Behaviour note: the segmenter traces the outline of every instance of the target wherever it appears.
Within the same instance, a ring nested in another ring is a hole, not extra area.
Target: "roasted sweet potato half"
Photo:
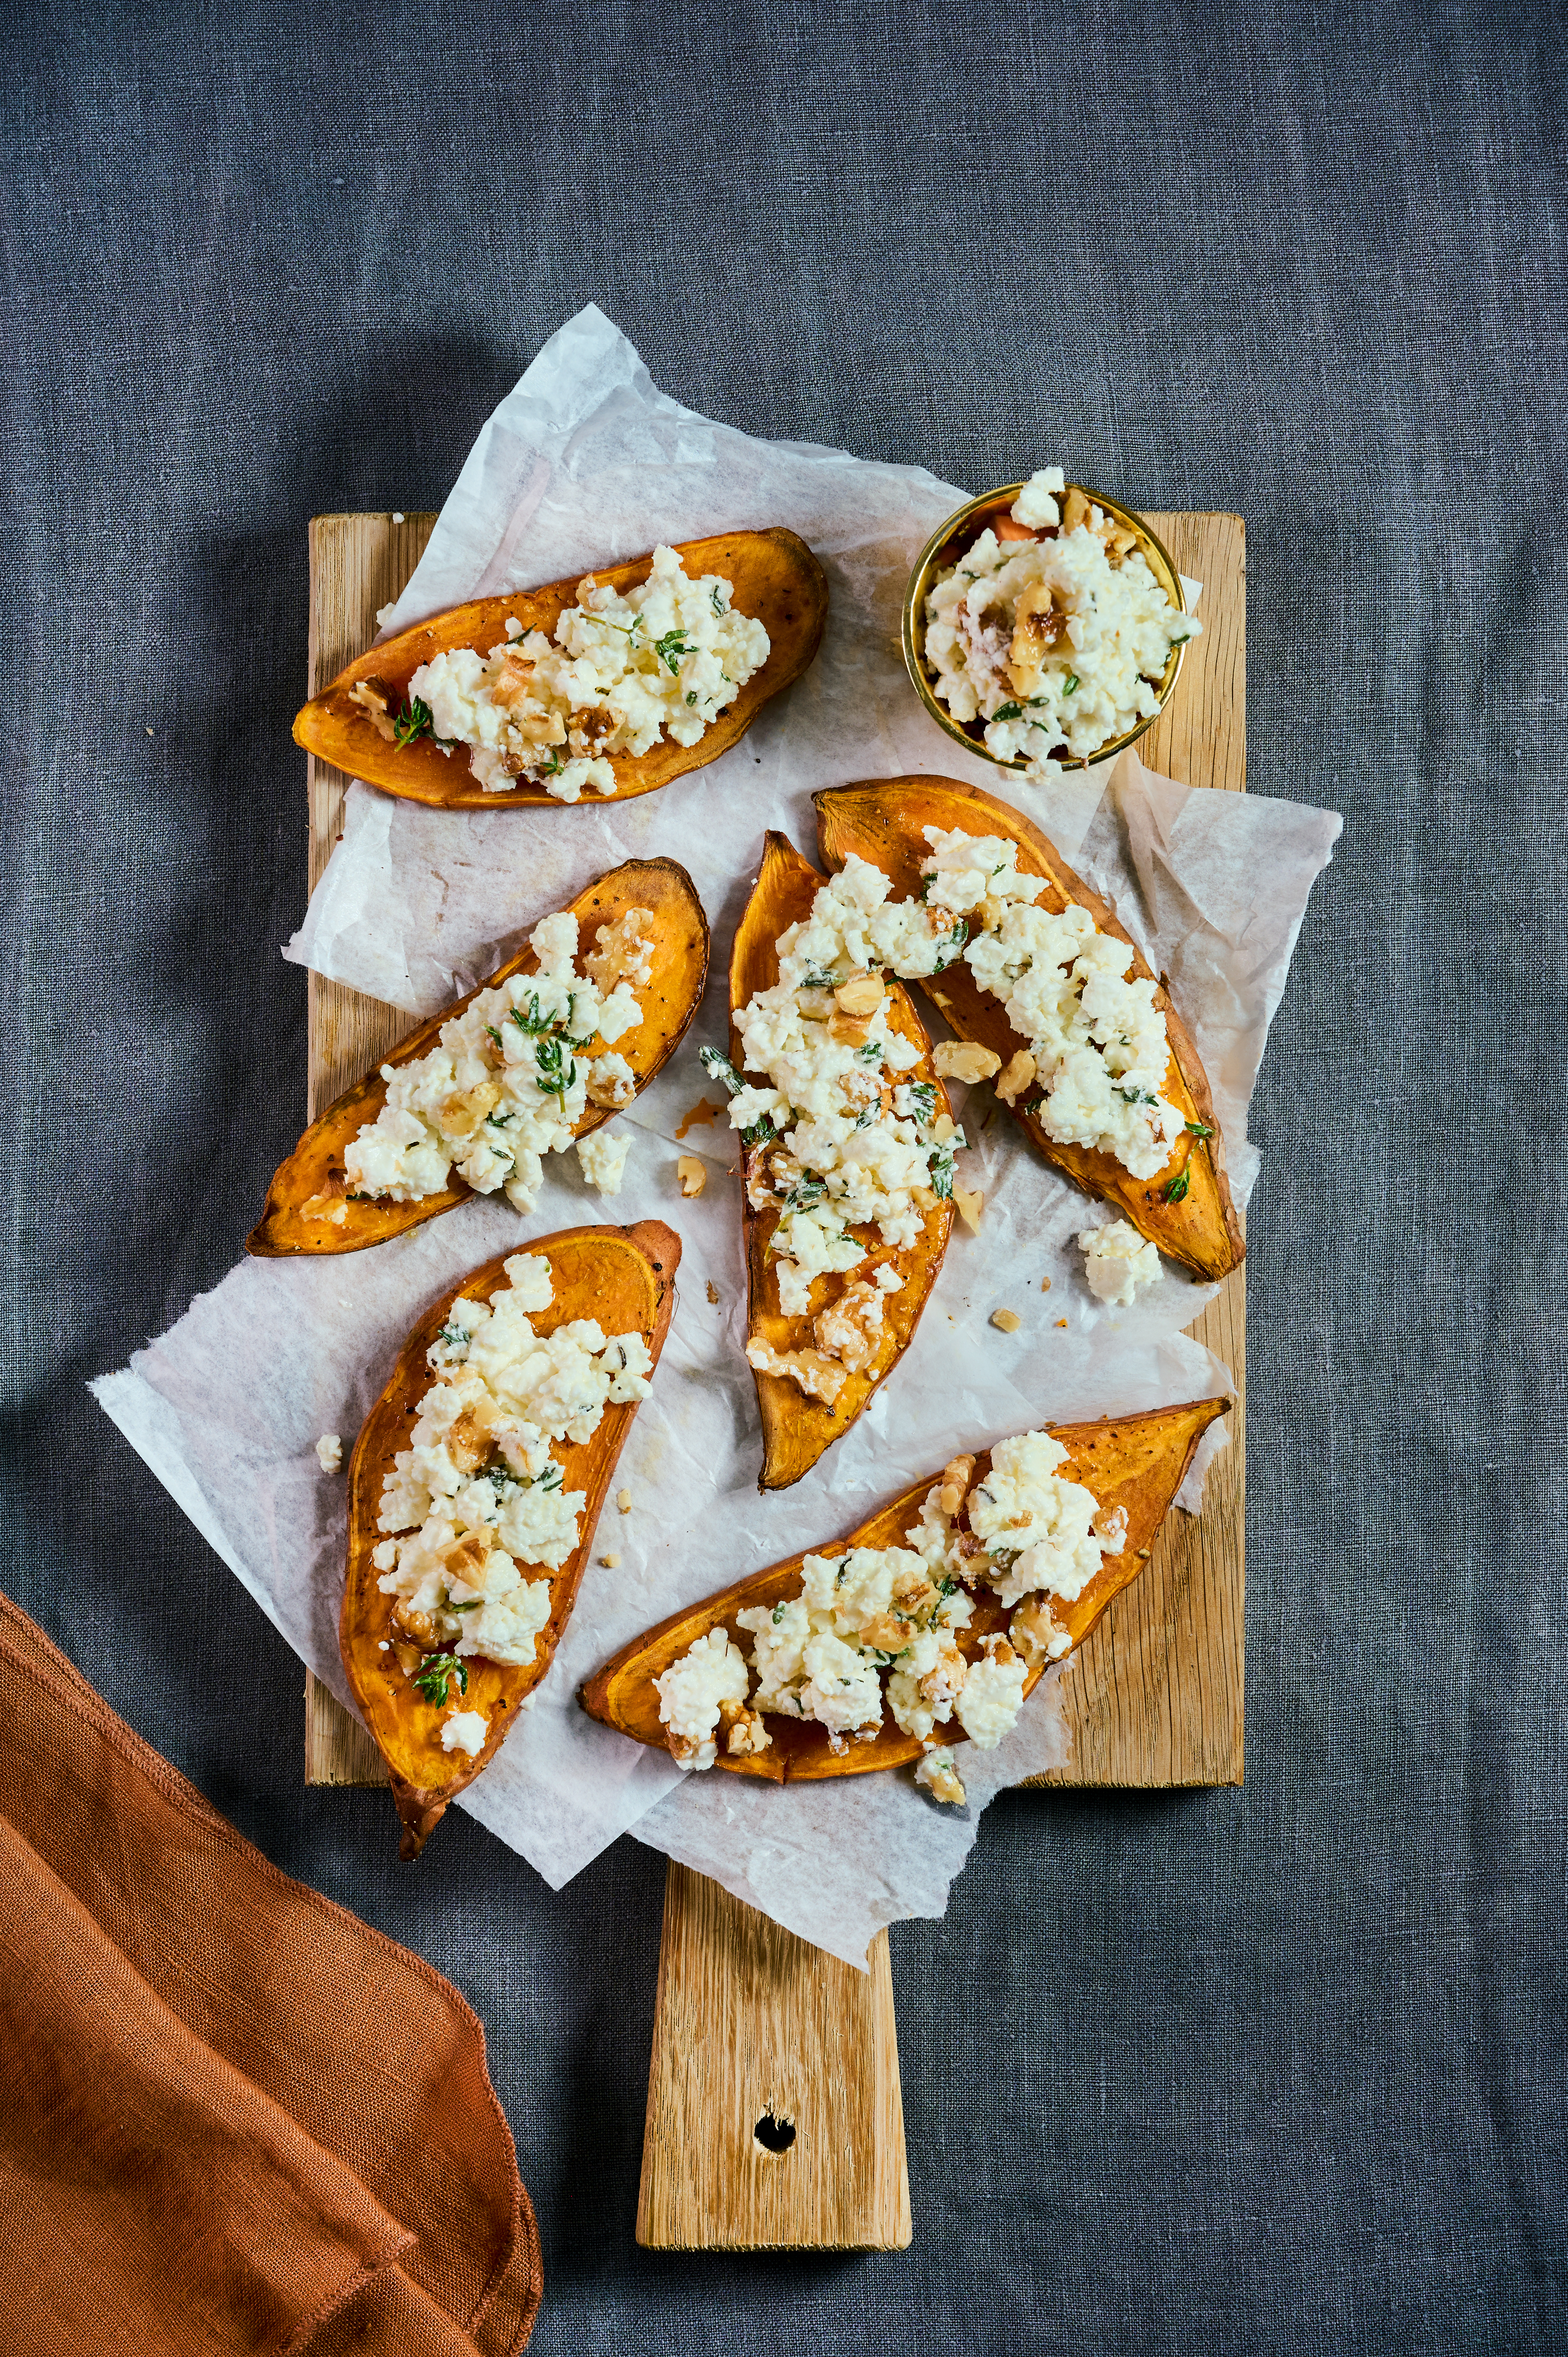
[[[1165,1095],[1211,1135],[1184,1135],[1164,1169],[1149,1179],[1137,1179],[1109,1154],[1051,1140],[1036,1121],[1015,1107],[1015,1116],[1044,1156],[1090,1194],[1113,1204],[1159,1251],[1204,1278],[1219,1278],[1241,1264],[1245,1243],[1232,1200],[1208,1082],[1194,1041],[1167,995],[1108,906],[1063,861],[1047,837],[1015,809],[980,789],[943,778],[920,775],[857,783],[816,794],[822,857],[832,868],[856,854],[889,874],[897,899],[913,896],[919,888],[926,826],[1010,838],[1017,845],[1019,870],[1048,880],[1043,905],[1058,911],[1070,900],[1090,910],[1098,928],[1133,947],[1133,976],[1157,980],[1156,1004],[1165,1021],[1172,1052]],[[982,1044],[1006,1062],[1026,1043],[1015,1033],[998,999],[982,990],[961,959],[934,981],[920,983],[960,1039]]]
[[[875,1227],[850,1227],[849,1233],[865,1243],[871,1260],[848,1275],[828,1275],[814,1281],[808,1314],[791,1318],[781,1311],[768,1251],[779,1219],[777,1209],[753,1210],[749,1188],[770,1149],[767,1144],[742,1147],[743,1221],[748,1289],[747,1340],[760,1339],[780,1353],[811,1347],[814,1319],[855,1280],[864,1279],[874,1266],[891,1265],[904,1284],[886,1303],[879,1346],[865,1367],[848,1375],[832,1405],[806,1394],[790,1377],[754,1371],[764,1435],[764,1460],[758,1486],[765,1491],[785,1488],[799,1480],[847,1429],[908,1348],[943,1260],[954,1215],[951,1199],[937,1200],[925,1214],[921,1235],[913,1245],[896,1250],[885,1245]],[[733,1014],[779,979],[778,939],[789,925],[809,917],[815,894],[826,881],[779,833],[768,832],[757,880],[735,937],[730,970],[732,1064],[744,1075],[744,1054]],[[939,1109],[948,1112],[948,1099],[933,1066],[929,1040],[907,990],[888,977],[889,1026],[918,1047],[921,1060],[908,1076],[933,1085]]]
[[[1061,1472],[1087,1487],[1108,1513],[1124,1509],[1128,1524],[1122,1553],[1108,1558],[1077,1600],[1054,1605],[1076,1648],[1084,1641],[1113,1598],[1139,1574],[1204,1432],[1230,1405],[1228,1399],[1213,1398],[1124,1417],[1045,1427],[1069,1453]],[[699,1638],[722,1625],[749,1656],[750,1640],[736,1616],[750,1606],[772,1607],[800,1594],[804,1556],[800,1553],[667,1620],[624,1648],[580,1692],[588,1713],[643,1744],[669,1749],[655,1680]],[[886,1709],[875,1740],[854,1742],[835,1755],[822,1724],[768,1714],[768,1749],[734,1758],[720,1749],[716,1763],[732,1771],[779,1781],[846,1776],[910,1763],[921,1757],[921,1743],[899,1728]],[[810,1551],[832,1556],[855,1549],[897,1547],[916,1520],[940,1469],[903,1492],[845,1536]],[[983,1589],[975,1595],[973,1620],[956,1639],[966,1657],[974,1658],[984,1638],[1007,1627],[1008,1611]],[[973,1480],[983,1480],[991,1462],[988,1451],[974,1458]],[[965,1739],[958,1726],[942,1729],[941,1742],[955,1744]],[[1030,1674],[1026,1689],[1031,1692],[1043,1669]]]
[[[508,1283],[503,1258],[490,1262],[433,1305],[406,1339],[386,1387],[363,1426],[349,1467],[348,1563],[338,1635],[344,1666],[367,1726],[386,1760],[403,1830],[400,1856],[415,1857],[450,1801],[483,1771],[517,1719],[520,1706],[547,1671],[572,1609],[592,1546],[596,1521],[636,1405],[608,1405],[588,1442],[552,1442],[566,1491],[585,1491],[578,1544],[560,1570],[532,1572],[552,1581],[550,1619],[536,1638],[536,1660],[521,1668],[470,1655],[463,1707],[482,1713],[490,1723],[482,1751],[472,1759],[442,1747],[443,1711],[410,1678],[395,1658],[392,1597],[381,1592],[372,1557],[384,1534],[378,1523],[384,1481],[409,1439],[424,1396],[435,1380],[426,1355],[460,1297],[486,1301]],[[663,1223],[645,1221],[627,1229],[596,1225],[564,1232],[519,1248],[549,1260],[553,1286],[553,1306],[532,1319],[540,1336],[572,1319],[596,1319],[607,1335],[640,1332],[656,1366],[672,1312],[681,1240]]]
[[[247,1239],[247,1250],[257,1256],[349,1253],[379,1243],[468,1200],[472,1190],[460,1178],[444,1191],[404,1202],[345,1195],[345,1150],[361,1128],[376,1120],[386,1100],[386,1084],[379,1066],[335,1101],[310,1126],[272,1180],[262,1219]],[[703,998],[708,965],[710,931],[695,889],[684,867],[663,858],[626,863],[594,880],[568,905],[587,949],[602,924],[613,923],[630,907],[651,912],[656,946],[651,983],[637,985],[643,1021],[615,1043],[635,1074],[639,1091],[660,1071],[681,1040]],[[382,1060],[394,1067],[417,1060],[435,1048],[441,1028],[483,991],[538,964],[527,947],[469,994],[420,1025]],[[585,1135],[613,1114],[589,1104],[575,1134]]]
[[[401,745],[383,737],[350,692],[364,681],[384,697],[394,714],[409,705],[409,683],[419,667],[438,653],[473,646],[484,653],[505,639],[508,619],[550,634],[564,610],[576,602],[582,574],[524,592],[471,601],[419,622],[367,651],[300,711],[294,724],[294,739],[307,752],[392,794],[446,808],[561,807],[542,788],[521,784],[508,791],[486,791],[471,774],[465,748],[446,753],[428,737]],[[803,673],[817,653],[827,615],[826,576],[806,543],[791,531],[778,527],[722,534],[680,545],[679,552],[688,575],[715,574],[732,583],[734,608],[764,624],[770,641],[770,656],[693,747],[686,748],[662,737],[644,755],[614,757],[615,796],[587,790],[582,802],[621,801],[650,791],[713,761],[736,743],[768,703]],[[620,565],[593,568],[596,581],[623,593],[648,578],[650,553]]]

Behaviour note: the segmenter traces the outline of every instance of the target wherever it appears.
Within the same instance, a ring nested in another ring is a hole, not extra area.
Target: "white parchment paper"
[[[535,1215],[477,1200],[381,1248],[332,1261],[242,1262],[168,1332],[93,1388],[107,1411],[304,1660],[347,1702],[336,1632],[346,1536],[344,1480],[320,1474],[313,1445],[328,1429],[351,1443],[408,1329],[435,1296],[499,1251],[583,1220],[663,1218],[683,1240],[677,1309],[652,1393],[637,1415],[612,1488],[632,1491],[629,1514],[608,1509],[559,1656],[502,1753],[460,1803],[559,1887],[624,1829],[712,1876],[796,1932],[860,1965],[875,1930],[906,1914],[940,1914],[991,1793],[1066,1757],[1055,1672],[994,1753],[963,1748],[969,1808],[945,1812],[899,1773],[780,1790],[715,1773],[693,1778],[585,1717],[574,1700],[580,1681],[649,1622],[799,1548],[831,1540],[954,1452],[1052,1418],[1130,1411],[1230,1389],[1228,1371],[1182,1331],[1212,1293],[1172,1271],[1130,1311],[1106,1311],[1086,1290],[1076,1233],[1108,1218],[1036,1158],[982,1088],[966,1112],[974,1146],[960,1172],[988,1199],[979,1236],[958,1229],[915,1343],[858,1424],[792,1491],[758,1495],[759,1433],[745,1340],[738,1178],[727,1125],[676,1130],[712,1087],[695,1051],[725,1037],[728,944],[769,825],[815,857],[812,788],[920,769],[973,780],[1026,809],[1112,899],[1192,1023],[1212,1079],[1240,1201],[1256,1172],[1245,1113],[1312,881],[1328,859],[1339,820],[1317,810],[1172,785],[1129,756],[1047,794],[963,754],[930,723],[904,676],[897,649],[898,601],[919,545],[965,494],[926,475],[810,447],[761,443],[693,414],[657,392],[626,339],[592,308],[557,335],[485,426],[390,628],[469,596],[525,585],[733,525],[788,523],[809,540],[829,571],[832,611],[820,660],[724,759],[652,797],[583,809],[436,813],[353,786],[343,836],[286,955],[423,1016],[473,983],[595,873],[628,856],[675,856],[690,868],[714,927],[714,982],[687,1044],[622,1121],[635,1135],[622,1194],[606,1204],[581,1181],[575,1156],[553,1157]],[[680,1196],[675,1158],[694,1150],[709,1166],[703,1196]],[[1004,1306],[1024,1320],[1010,1336],[987,1322]],[[1062,454],[1020,453],[1020,471]],[[1182,1496],[1197,1506],[1201,1464]]]

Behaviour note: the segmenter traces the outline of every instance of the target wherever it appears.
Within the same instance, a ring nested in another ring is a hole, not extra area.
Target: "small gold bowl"
[[[966,724],[956,720],[938,694],[924,653],[927,599],[939,575],[954,565],[983,531],[1006,517],[1025,486],[1018,482],[983,494],[950,515],[928,542],[911,575],[903,607],[901,637],[905,663],[912,682],[930,715],[950,737],[983,759],[1021,773],[1026,766],[1022,759],[1004,760],[986,748],[983,719]],[[1180,577],[1165,548],[1144,519],[1117,501],[1089,487],[1068,484],[1058,500],[1075,489],[1133,533],[1139,550],[1176,614],[1186,613]],[[1156,710],[1086,757],[1053,753],[1064,769],[1088,768],[1112,759],[1141,737],[1158,716],[1175,688],[1187,640],[1174,645],[1156,689]]]

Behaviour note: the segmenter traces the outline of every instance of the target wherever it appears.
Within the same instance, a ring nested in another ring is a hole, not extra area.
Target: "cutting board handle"
[[[794,1936],[707,1878],[672,1861],[667,1878],[637,2235],[643,2246],[684,2249],[904,2249],[912,2236],[887,1932],[876,1934],[865,1974]]]

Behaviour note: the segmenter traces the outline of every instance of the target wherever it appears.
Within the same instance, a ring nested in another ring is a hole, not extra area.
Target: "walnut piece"
[[[1012,1333],[1019,1329],[1023,1321],[1017,1313],[1006,1308],[999,1308],[991,1314],[990,1322],[993,1327],[1004,1333]]]
[[[814,1322],[814,1337],[818,1349],[826,1356],[838,1359],[852,1372],[858,1372],[875,1357],[882,1338],[884,1297],[879,1289],[866,1280],[857,1280],[820,1313]]]
[[[734,1758],[755,1755],[770,1747],[771,1738],[759,1712],[727,1698],[719,1705],[719,1726],[727,1753]]]
[[[843,1014],[853,1017],[866,1017],[874,1014],[882,1004],[886,994],[883,979],[876,974],[853,974],[835,989],[834,996],[836,1006]]]
[[[390,716],[390,702],[384,683],[368,678],[358,682],[348,691],[348,700],[356,705],[369,717],[379,735],[386,741],[396,742],[397,730]]]
[[[810,1348],[779,1352],[759,1339],[754,1339],[746,1344],[746,1360],[757,1372],[791,1378],[805,1394],[832,1405],[848,1376],[843,1363]]]
[[[956,1515],[967,1492],[976,1461],[972,1454],[954,1457],[944,1468],[938,1497],[939,1509],[950,1519]]]
[[[499,1082],[488,1082],[448,1098],[441,1106],[438,1118],[445,1134],[456,1139],[471,1136],[487,1115],[499,1101],[502,1092]]]
[[[995,1093],[1005,1103],[1012,1106],[1036,1076],[1036,1062],[1028,1049],[1019,1049],[1013,1056],[995,1080]]]
[[[704,1163],[698,1157],[692,1156],[678,1157],[677,1172],[682,1196],[690,1199],[700,1197],[705,1186],[706,1171]]]
[[[983,1191],[963,1189],[955,1186],[952,1198],[957,1212],[972,1233],[979,1233],[985,1199]]]
[[[959,1041],[942,1041],[933,1047],[933,1062],[939,1076],[973,1082],[988,1079],[999,1071],[1002,1060],[995,1052],[977,1043]]]

